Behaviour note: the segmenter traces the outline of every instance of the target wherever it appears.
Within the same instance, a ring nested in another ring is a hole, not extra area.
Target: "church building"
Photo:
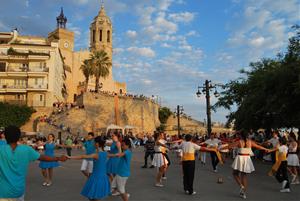
[[[112,64],[112,54],[113,50],[112,43],[112,24],[110,19],[105,12],[103,4],[98,14],[93,20],[90,26],[90,46],[85,50],[74,51],[74,32],[67,29],[67,20],[62,8],[60,15],[56,18],[57,22],[57,28],[46,37],[32,36],[23,36],[19,34],[18,29],[11,32],[0,32],[0,102],[6,102],[18,104],[24,104],[35,107],[50,107],[54,102],[61,101],[74,102],[77,96],[82,93],[85,85],[85,78],[80,68],[84,60],[89,59],[93,52],[104,50],[107,54]],[[109,74],[105,79],[100,77],[100,91],[115,93],[126,93],[126,83],[117,82],[113,80],[112,69],[111,65]],[[95,90],[95,78],[91,76],[88,85],[88,90]]]

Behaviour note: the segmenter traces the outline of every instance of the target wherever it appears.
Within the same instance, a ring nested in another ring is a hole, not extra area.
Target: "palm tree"
[[[105,51],[101,50],[101,51],[94,52],[91,56],[91,58],[93,69],[93,75],[95,76],[96,80],[95,91],[98,92],[99,87],[99,83],[100,77],[105,78],[109,75],[110,71],[110,68],[112,64],[109,57]]]
[[[92,63],[90,59],[87,59],[83,61],[83,63],[80,68],[82,72],[85,77],[85,92],[86,92],[88,88],[88,84],[90,75],[94,74],[93,73],[93,68]]]

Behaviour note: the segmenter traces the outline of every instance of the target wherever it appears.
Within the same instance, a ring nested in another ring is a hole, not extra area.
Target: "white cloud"
[[[187,36],[197,36],[198,35],[196,31],[194,30],[189,31],[186,35]]]
[[[127,37],[131,39],[135,39],[137,36],[137,32],[133,30],[128,30],[126,33]]]
[[[169,34],[176,33],[178,28],[177,24],[167,20],[166,18],[165,20],[165,14],[164,12],[160,12],[158,15],[158,16],[155,20],[155,28],[159,29],[160,31],[165,32]]]
[[[253,38],[249,40],[249,44],[252,46],[257,47],[259,47],[263,45],[265,41],[265,38],[261,36],[259,36],[254,38]]]
[[[272,18],[271,13],[271,12],[265,9],[261,9],[256,7],[250,6],[246,8],[244,12],[245,20],[244,26],[241,31],[247,32],[248,31],[254,28],[263,28],[267,21],[268,21]]]
[[[124,50],[123,48],[113,48],[113,53],[115,54],[119,54],[125,51]]]
[[[171,48],[172,46],[170,44],[166,43],[162,43],[161,46],[162,47],[167,48]]]
[[[25,3],[25,5],[28,9],[29,5],[29,0],[26,0]]]
[[[188,45],[183,45],[179,47],[180,49],[190,51],[192,50],[192,46]]]
[[[151,7],[140,7],[138,8],[138,12],[140,16],[138,17],[140,17],[139,21],[141,25],[147,26],[148,24],[148,26],[152,24],[152,15],[156,10],[155,8],[150,6]]]
[[[146,85],[151,85],[152,83],[152,81],[148,79],[142,79],[142,82]]]
[[[80,38],[82,31],[80,28],[80,27],[75,26],[74,27],[72,23],[68,23],[68,29],[69,29],[74,32],[75,36],[75,40],[78,40]]]
[[[173,1],[174,0],[159,0],[158,3],[158,7],[159,9],[164,11],[168,10],[169,7]]]
[[[141,47],[143,48],[135,47],[130,47],[126,49],[128,50],[126,51],[128,51],[134,54],[146,57],[155,57],[155,53],[151,48],[147,47]]]
[[[225,52],[220,53],[217,57],[218,57],[218,61],[222,62],[223,63],[227,63],[234,58],[233,57],[233,56]]]
[[[194,20],[195,16],[195,13],[187,12],[181,12],[179,13],[175,13],[169,14],[168,18],[176,22],[179,22],[188,23]]]

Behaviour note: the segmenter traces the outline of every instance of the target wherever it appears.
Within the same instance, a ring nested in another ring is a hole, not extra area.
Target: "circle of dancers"
[[[54,169],[60,166],[60,162],[64,162],[67,160],[82,160],[82,162],[80,170],[87,180],[81,191],[81,195],[92,201],[101,200],[109,196],[120,196],[123,201],[128,201],[130,196],[126,191],[126,183],[131,174],[130,168],[131,164],[132,152],[131,147],[134,146],[133,139],[123,136],[116,132],[112,134],[111,139],[101,136],[96,136],[90,131],[81,143],[74,143],[70,137],[67,138],[64,144],[56,143],[54,134],[49,134],[46,140],[39,140],[30,146],[20,143],[21,133],[20,129],[15,126],[7,126],[0,134],[0,201],[20,201],[24,200],[25,194],[25,180],[30,162],[39,160],[43,179],[42,185],[46,187],[53,185],[53,181]],[[280,193],[291,193],[291,185],[295,185],[299,184],[299,148],[296,135],[292,133],[288,136],[280,136],[279,131],[273,131],[271,140],[258,140],[253,136],[249,137],[248,132],[242,131],[238,131],[233,138],[222,137],[218,138],[214,133],[210,135],[208,139],[199,139],[189,134],[178,136],[177,139],[172,139],[163,132],[155,132],[154,135],[145,136],[141,141],[144,146],[145,151],[144,164],[141,168],[148,168],[148,159],[150,155],[151,160],[149,168],[157,168],[157,173],[155,179],[154,186],[160,188],[165,186],[164,182],[167,178],[167,171],[171,164],[168,152],[174,149],[182,167],[183,179],[183,192],[188,195],[196,195],[193,185],[196,167],[196,160],[199,156],[202,165],[206,165],[206,152],[210,152],[211,163],[213,172],[218,172],[219,165],[224,163],[224,155],[228,155],[230,152],[234,153],[234,160],[231,166],[233,171],[232,175],[239,188],[239,196],[243,199],[247,199],[248,183],[248,177],[255,169],[251,157],[255,155],[260,156],[263,151],[271,156],[272,166],[268,176],[274,176],[281,186]],[[81,148],[83,146],[86,154],[71,156],[72,148]],[[67,151],[67,155],[55,156],[55,148],[65,148]],[[222,183],[222,178],[219,178],[217,182]],[[290,173],[291,181],[289,178]]]

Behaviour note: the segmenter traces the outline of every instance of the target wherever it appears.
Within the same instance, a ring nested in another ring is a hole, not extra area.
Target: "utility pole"
[[[206,99],[206,105],[207,121],[207,128],[208,136],[212,135],[211,134],[212,129],[211,126],[211,113],[210,98],[210,89],[209,82],[207,79],[205,82]]]
[[[210,136],[212,131],[211,114],[210,96],[210,90],[215,89],[214,96],[217,97],[219,96],[219,93],[217,91],[217,87],[221,87],[224,85],[218,84],[212,84],[211,81],[207,80],[205,80],[205,84],[204,82],[203,86],[198,86],[198,91],[196,93],[197,97],[201,98],[201,93],[205,94],[206,102],[206,106],[207,124],[207,132],[208,136]],[[202,90],[202,93],[201,92]]]
[[[177,125],[178,135],[179,137],[181,133],[180,124],[180,117],[182,113],[183,115],[184,108],[183,110],[183,106],[177,105],[176,111],[174,113],[176,114],[177,118]]]

